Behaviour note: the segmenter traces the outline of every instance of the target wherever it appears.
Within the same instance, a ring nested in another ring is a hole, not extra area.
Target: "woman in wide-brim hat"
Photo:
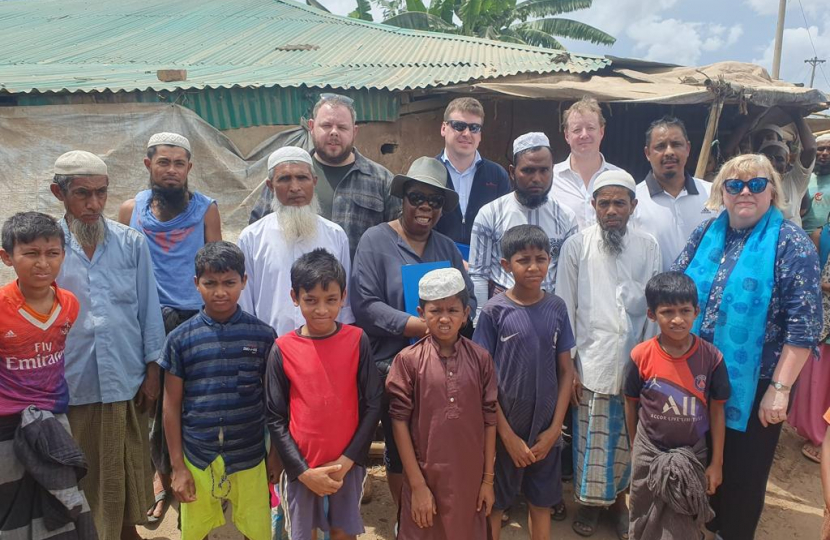
[[[349,293],[356,322],[369,336],[375,361],[383,377],[383,383],[395,356],[410,343],[411,338],[422,338],[426,333],[426,325],[422,320],[407,313],[405,308],[401,269],[405,265],[445,261],[462,272],[470,296],[471,312],[475,312],[475,296],[472,282],[467,274],[461,254],[452,240],[433,229],[443,213],[453,211],[458,203],[458,194],[447,186],[446,166],[434,158],[422,157],[413,162],[406,175],[395,175],[391,187],[391,194],[403,200],[401,215],[398,219],[369,228],[359,241],[353,262]],[[388,400],[384,399],[382,419],[386,443],[385,459],[390,489],[398,504],[403,480],[403,467],[393,438],[391,421],[388,415]]]

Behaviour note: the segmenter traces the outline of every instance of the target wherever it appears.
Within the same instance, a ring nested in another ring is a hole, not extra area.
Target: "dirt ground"
[[[792,429],[786,426],[780,442],[767,490],[766,505],[756,536],[757,540],[813,540],[818,539],[823,517],[823,507],[820,480],[819,466],[805,459],[800,452],[802,442]],[[366,533],[360,536],[360,540],[393,540],[392,528],[394,520],[391,500],[385,482],[385,476],[381,467],[373,467],[370,472],[374,489],[373,500],[362,508]],[[139,529],[143,537],[164,540],[177,540],[181,537],[176,527],[177,515],[175,503],[167,513],[162,523],[152,529]],[[565,484],[569,516],[565,522],[553,522],[551,538],[559,540],[576,540],[581,538],[571,530],[570,519],[575,513],[570,482]],[[513,512],[515,518],[502,530],[502,539],[507,540],[517,540],[527,538],[526,520],[523,509]],[[242,540],[241,536],[230,523],[210,533],[210,540]],[[606,517],[601,521],[599,531],[592,537],[596,540],[616,540],[611,520]]]

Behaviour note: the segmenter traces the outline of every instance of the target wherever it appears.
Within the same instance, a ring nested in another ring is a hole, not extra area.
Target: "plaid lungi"
[[[146,523],[147,518],[146,511],[153,503],[153,491],[152,484],[153,472],[150,457],[147,413],[138,413],[133,400],[105,404],[99,403],[70,407],[67,415],[71,426],[73,435],[86,456],[89,466],[88,475],[79,483],[87,496],[99,536],[103,540],[119,540],[122,528]]]
[[[625,422],[624,405],[624,397],[617,395],[598,394],[583,387],[580,405],[574,410],[573,429],[574,482],[574,495],[578,503],[591,506],[609,506],[614,503],[618,494],[625,490],[629,484],[631,472],[630,446]]]

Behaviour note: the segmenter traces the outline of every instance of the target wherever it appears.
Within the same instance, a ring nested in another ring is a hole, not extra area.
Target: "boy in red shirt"
[[[686,540],[700,537],[700,527],[714,517],[707,495],[713,495],[721,483],[725,429],[724,403],[730,397],[730,385],[722,354],[716,347],[690,332],[699,311],[697,287],[690,277],[680,272],[666,272],[650,278],[645,290],[649,318],[659,325],[661,334],[634,347],[625,373],[624,384],[626,422],[632,447],[632,472],[630,498],[630,538],[640,540]],[[710,460],[707,467],[707,433],[711,434]],[[681,506],[684,512],[674,511]]]
[[[62,513],[40,504],[39,491],[54,488],[38,483],[14,451],[15,432],[21,424],[22,414],[28,409],[43,421],[57,420],[65,430],[56,432],[57,439],[49,440],[49,446],[62,449],[62,463],[83,462],[83,456],[71,438],[69,425],[66,418],[69,396],[64,369],[64,353],[66,336],[78,316],[79,303],[73,294],[57,287],[55,281],[64,258],[65,239],[61,227],[52,217],[36,212],[14,214],[3,224],[0,257],[5,265],[14,268],[17,279],[0,288],[0,460],[5,472],[0,483],[0,493],[13,494],[9,497],[0,497],[0,537],[7,531],[26,537],[37,534],[34,523],[45,521],[53,525]],[[84,495],[75,486],[60,486],[65,496],[61,500],[69,514],[75,513],[67,530],[82,538],[95,537],[95,531]],[[40,460],[39,456],[27,456],[27,463]]]
[[[280,336],[272,349],[266,370],[266,419],[271,438],[271,449],[267,463],[270,481],[276,484],[280,461],[285,470],[279,480],[291,540],[310,540],[316,528],[331,533],[330,540],[352,540],[364,531],[359,509],[369,448],[379,420],[382,390],[367,336],[358,328],[336,322],[346,296],[346,274],[342,266],[330,252],[318,248],[300,257],[291,267],[292,299],[307,323],[295,331]]]

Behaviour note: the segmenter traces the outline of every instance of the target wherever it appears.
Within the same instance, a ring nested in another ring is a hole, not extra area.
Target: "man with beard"
[[[57,280],[59,286],[72,292],[79,299],[80,309],[78,320],[67,338],[65,351],[66,377],[70,393],[69,420],[74,437],[85,454],[89,466],[88,475],[79,483],[87,496],[99,537],[103,540],[138,540],[136,526],[147,521],[146,511],[152,500],[152,469],[149,462],[148,411],[152,411],[159,394],[159,368],[157,362],[164,340],[164,329],[149,248],[142,233],[103,217],[109,181],[105,162],[90,152],[72,151],[57,158],[51,191],[64,205],[66,212],[61,224],[67,239],[66,257]]]
[[[808,187],[808,194],[811,201],[811,208],[803,218],[803,229],[810,234],[827,223],[830,212],[830,133],[826,133],[816,138],[817,154],[815,168]]]
[[[632,217],[631,225],[651,234],[657,239],[662,256],[662,269],[667,272],[684,247],[690,235],[699,224],[713,216],[712,211],[706,208],[705,204],[709,196],[711,184],[694,177],[686,171],[685,167],[691,148],[684,123],[675,117],[665,116],[651,123],[646,132],[645,155],[651,165],[651,170],[636,189],[636,197],[639,203]]]
[[[629,218],[637,205],[635,180],[625,171],[604,171],[594,182],[593,204],[598,222],[568,239],[562,247],[556,292],[566,303],[576,342],[574,359],[577,367],[572,402],[575,409],[572,422],[574,453],[574,493],[580,508],[573,524],[574,531],[584,537],[595,533],[601,508],[612,507],[616,514],[615,520],[618,537],[627,538],[629,522],[625,498],[630,476],[630,449],[625,424],[622,384],[624,368],[634,346],[654,334],[654,329],[648,320],[644,294],[646,282],[661,270],[660,248],[653,236],[627,226]]]
[[[150,175],[149,189],[139,192],[134,199],[126,200],[119,209],[119,222],[143,233],[150,249],[166,333],[170,332],[182,323],[200,311],[203,301],[194,284],[194,262],[196,253],[207,242],[221,241],[221,223],[216,201],[188,188],[188,175],[192,167],[190,141],[178,133],[162,132],[153,135],[148,142],[144,164]],[[154,523],[162,518],[171,469],[162,430],[161,403],[159,399],[159,406],[154,415],[151,439],[153,462],[158,474],[154,481],[155,500],[148,513],[150,522]]]
[[[239,300],[242,309],[272,326],[279,336],[294,331],[304,323],[304,318],[298,306],[291,299],[291,267],[300,256],[317,248],[325,249],[334,255],[344,267],[348,279],[350,272],[349,242],[343,229],[337,224],[318,215],[320,204],[314,188],[319,185],[311,156],[305,150],[295,147],[282,147],[268,157],[268,175],[267,186],[273,193],[271,205],[272,213],[245,228],[239,236],[238,244],[245,256],[247,284]],[[342,323],[355,322],[347,298],[337,320]]]
[[[595,214],[592,204],[593,185],[598,175],[607,170],[619,170],[616,166],[607,162],[600,151],[600,146],[604,136],[605,120],[598,102],[592,98],[585,97],[566,110],[563,116],[563,125],[564,137],[571,150],[567,159],[555,165],[553,171],[553,197],[561,204],[575,213],[579,231],[595,223]]]
[[[314,149],[311,154],[314,175],[321,180],[316,186],[316,193],[319,204],[319,215],[341,226],[349,238],[350,257],[354,256],[357,245],[364,231],[371,227],[397,218],[401,210],[400,199],[390,196],[390,187],[393,176],[387,169],[363,156],[354,147],[354,141],[358,130],[353,99],[335,94],[322,94],[313,111],[313,118],[307,122]],[[272,211],[273,190],[266,185],[263,189],[250,217],[249,223],[254,223]]]
[[[509,174],[514,192],[507,194],[484,206],[477,215],[472,230],[469,273],[474,285],[478,308],[476,317],[489,298],[513,286],[514,282],[512,275],[502,266],[501,240],[505,232],[514,226],[526,224],[538,225],[548,234],[551,245],[551,260],[547,275],[542,285],[543,290],[552,292],[555,284],[559,252],[563,242],[577,231],[577,223],[573,213],[549,196],[552,184],[553,156],[547,136],[542,132],[523,134],[514,141],[512,163],[509,167]]]

